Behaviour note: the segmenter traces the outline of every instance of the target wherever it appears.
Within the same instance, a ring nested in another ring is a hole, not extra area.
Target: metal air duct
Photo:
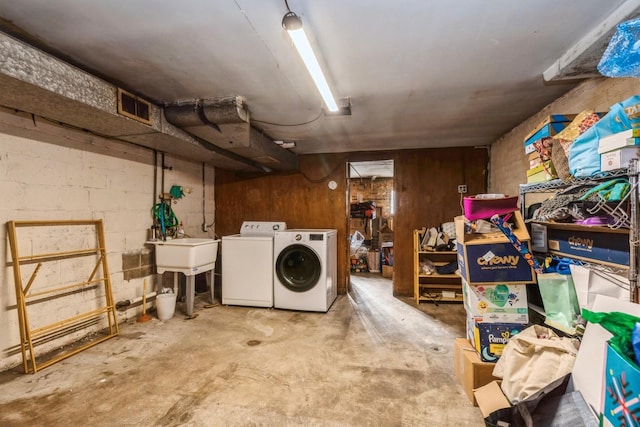
[[[227,152],[238,155],[265,166],[270,169],[283,170],[294,170],[298,168],[298,162],[296,154],[279,146],[263,133],[250,125],[250,115],[242,98],[238,96],[228,96],[228,97],[171,104],[164,107],[165,118],[171,124],[180,128],[194,137],[208,142]]]

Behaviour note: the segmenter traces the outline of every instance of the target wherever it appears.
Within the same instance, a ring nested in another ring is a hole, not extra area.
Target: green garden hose
[[[153,216],[158,220],[161,226],[161,231],[163,236],[166,235],[166,229],[169,228],[176,227],[179,225],[179,221],[172,209],[170,203],[166,203],[162,202],[157,204],[153,206],[152,211]]]

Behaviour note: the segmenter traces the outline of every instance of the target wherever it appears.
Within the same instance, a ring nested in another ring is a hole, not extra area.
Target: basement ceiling
[[[240,99],[249,121],[241,122],[244,148],[233,152],[252,159],[248,164],[231,156],[231,168],[270,159],[295,169],[291,155],[270,151],[273,140],[296,143],[287,153],[301,154],[488,145],[576,85],[579,79],[598,76],[596,66],[618,23],[639,15],[640,0],[542,0],[530,2],[508,0],[451,2],[447,0],[408,0],[394,3],[387,0],[289,0],[289,8],[300,16],[336,98],[351,105],[351,115],[327,116],[323,111],[322,101],[280,23],[287,10],[284,0],[192,0],[185,2],[162,0],[55,0],[0,0],[0,31],[48,53],[86,73],[151,103],[162,122],[154,131],[189,140],[190,156],[198,157],[207,132],[190,132],[165,121],[162,111],[170,106],[197,104],[198,100]],[[16,99],[0,95],[0,106],[33,113],[38,107]],[[132,129],[121,137],[157,148],[154,136]],[[5,68],[13,68],[18,59],[2,55]],[[6,86],[22,77],[14,74],[1,82]],[[90,115],[84,115],[82,126],[91,130]],[[95,129],[101,129],[100,117],[96,117]],[[175,145],[167,140],[159,149]],[[211,161],[219,154],[204,156]],[[213,144],[234,144],[227,140]]]

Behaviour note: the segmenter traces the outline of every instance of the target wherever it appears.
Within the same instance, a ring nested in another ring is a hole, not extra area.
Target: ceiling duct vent
[[[132,94],[127,92],[122,89],[118,88],[118,113],[129,118],[148,125],[152,125],[151,116],[151,104],[148,102]]]
[[[296,170],[298,166],[297,155],[293,152],[277,145],[261,131],[251,126],[249,112],[241,96],[227,96],[219,98],[194,100],[165,105],[164,110],[164,116],[169,123],[180,128],[193,136],[212,144],[225,152],[245,158],[252,162],[264,165],[277,170]]]

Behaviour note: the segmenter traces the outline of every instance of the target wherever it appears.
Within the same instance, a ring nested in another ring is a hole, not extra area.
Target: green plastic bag
[[[640,322],[640,318],[623,312],[592,312],[583,308],[582,313],[582,317],[589,322],[599,324],[614,336],[608,342],[617,352],[635,365],[635,355],[632,342],[632,333],[637,322]]]
[[[571,274],[547,273],[537,275],[538,286],[544,307],[546,318],[545,323],[551,326],[568,333],[572,333],[575,329],[580,312],[580,308],[573,280]]]

